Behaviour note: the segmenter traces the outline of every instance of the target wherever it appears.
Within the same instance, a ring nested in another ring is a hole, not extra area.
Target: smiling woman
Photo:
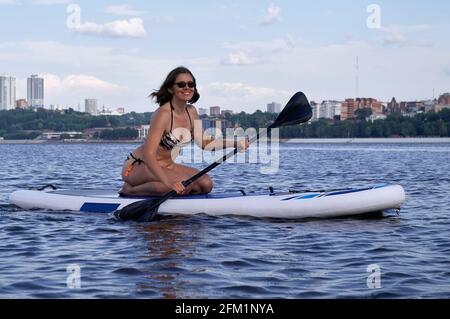
[[[159,90],[153,92],[150,96],[155,98],[160,107],[154,114],[152,118],[148,137],[145,143],[130,153],[125,162],[122,170],[123,186],[119,192],[124,195],[161,195],[173,190],[180,194],[203,194],[211,192],[213,185],[211,178],[206,174],[198,180],[185,188],[181,182],[199,173],[196,169],[175,163],[176,158],[181,148],[193,142],[203,149],[215,150],[230,147],[248,148],[248,140],[238,142],[220,139],[213,140],[204,138],[203,130],[194,135],[194,121],[199,120],[199,116],[195,106],[189,103],[196,103],[200,97],[197,88],[196,80],[191,71],[184,67],[178,67],[169,73]]]

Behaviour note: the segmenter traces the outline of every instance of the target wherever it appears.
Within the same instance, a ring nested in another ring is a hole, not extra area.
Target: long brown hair
[[[181,66],[171,71],[167,76],[165,80],[161,86],[159,90],[156,90],[148,96],[157,100],[155,101],[161,106],[168,102],[172,99],[173,94],[168,91],[175,83],[176,79],[179,74],[189,74],[192,78],[195,84],[196,80],[191,71],[185,67]],[[192,98],[188,103],[194,103],[198,101],[200,97],[200,95],[197,90],[197,85],[194,88],[194,94]]]

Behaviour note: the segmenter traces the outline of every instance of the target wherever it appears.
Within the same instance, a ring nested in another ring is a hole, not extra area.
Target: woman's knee
[[[209,193],[212,191],[213,187],[213,182],[209,175],[204,175],[200,180],[200,185],[201,191],[205,193]]]

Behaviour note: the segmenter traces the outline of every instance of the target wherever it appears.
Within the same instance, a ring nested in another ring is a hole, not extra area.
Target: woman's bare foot
[[[125,182],[124,182],[123,186],[119,189],[118,193],[123,196],[130,195],[132,195],[132,189],[133,187],[129,184]]]

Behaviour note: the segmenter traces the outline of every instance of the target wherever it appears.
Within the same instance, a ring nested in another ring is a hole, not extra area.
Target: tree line
[[[341,121],[337,119],[332,120],[328,119],[320,119],[316,121],[295,126],[284,127],[280,128],[280,138],[366,138],[370,137],[375,138],[400,137],[450,137],[450,109],[444,109],[438,112],[419,113],[412,117],[395,113],[388,115],[386,119],[381,119],[373,121],[368,121],[367,118],[371,113],[363,110],[357,113],[357,117],[352,120]],[[238,123],[241,127],[245,129],[249,127],[260,128],[266,127],[273,123],[277,115],[260,111],[253,114],[239,113],[241,114],[226,115],[227,120],[233,123]]]
[[[355,119],[345,121],[321,119],[317,121],[300,125],[280,128],[280,138],[353,138],[376,137],[450,137],[450,109],[444,109],[439,112],[420,113],[412,117],[404,116],[395,113],[390,115],[384,120],[367,121],[366,119],[370,112],[360,111]],[[77,112],[72,109],[59,112],[42,109],[34,110],[17,110],[0,111],[0,137],[7,139],[33,139],[40,135],[43,130],[49,130],[61,132],[75,131],[80,132],[88,128],[105,128],[101,132],[96,134],[93,138],[110,139],[132,139],[137,137],[137,130],[132,127],[149,124],[152,113],[128,113],[121,116],[93,116],[86,113]],[[223,119],[227,120],[230,127],[239,126],[244,129],[251,128],[263,128],[273,123],[278,114],[263,112],[259,110],[252,114],[242,112],[235,114],[225,114]]]
[[[14,109],[16,110],[0,111],[0,137],[7,139],[33,139],[40,135],[42,131],[46,130],[60,132],[66,132],[70,131],[81,132],[88,128],[108,128],[95,136],[98,138],[113,139],[130,138],[137,138],[137,131],[131,127],[137,126],[149,123],[152,113],[139,113],[133,112],[125,114],[122,116],[95,116],[85,113],[77,112],[72,109],[65,110],[64,112],[47,110],[43,109],[32,110]]]

